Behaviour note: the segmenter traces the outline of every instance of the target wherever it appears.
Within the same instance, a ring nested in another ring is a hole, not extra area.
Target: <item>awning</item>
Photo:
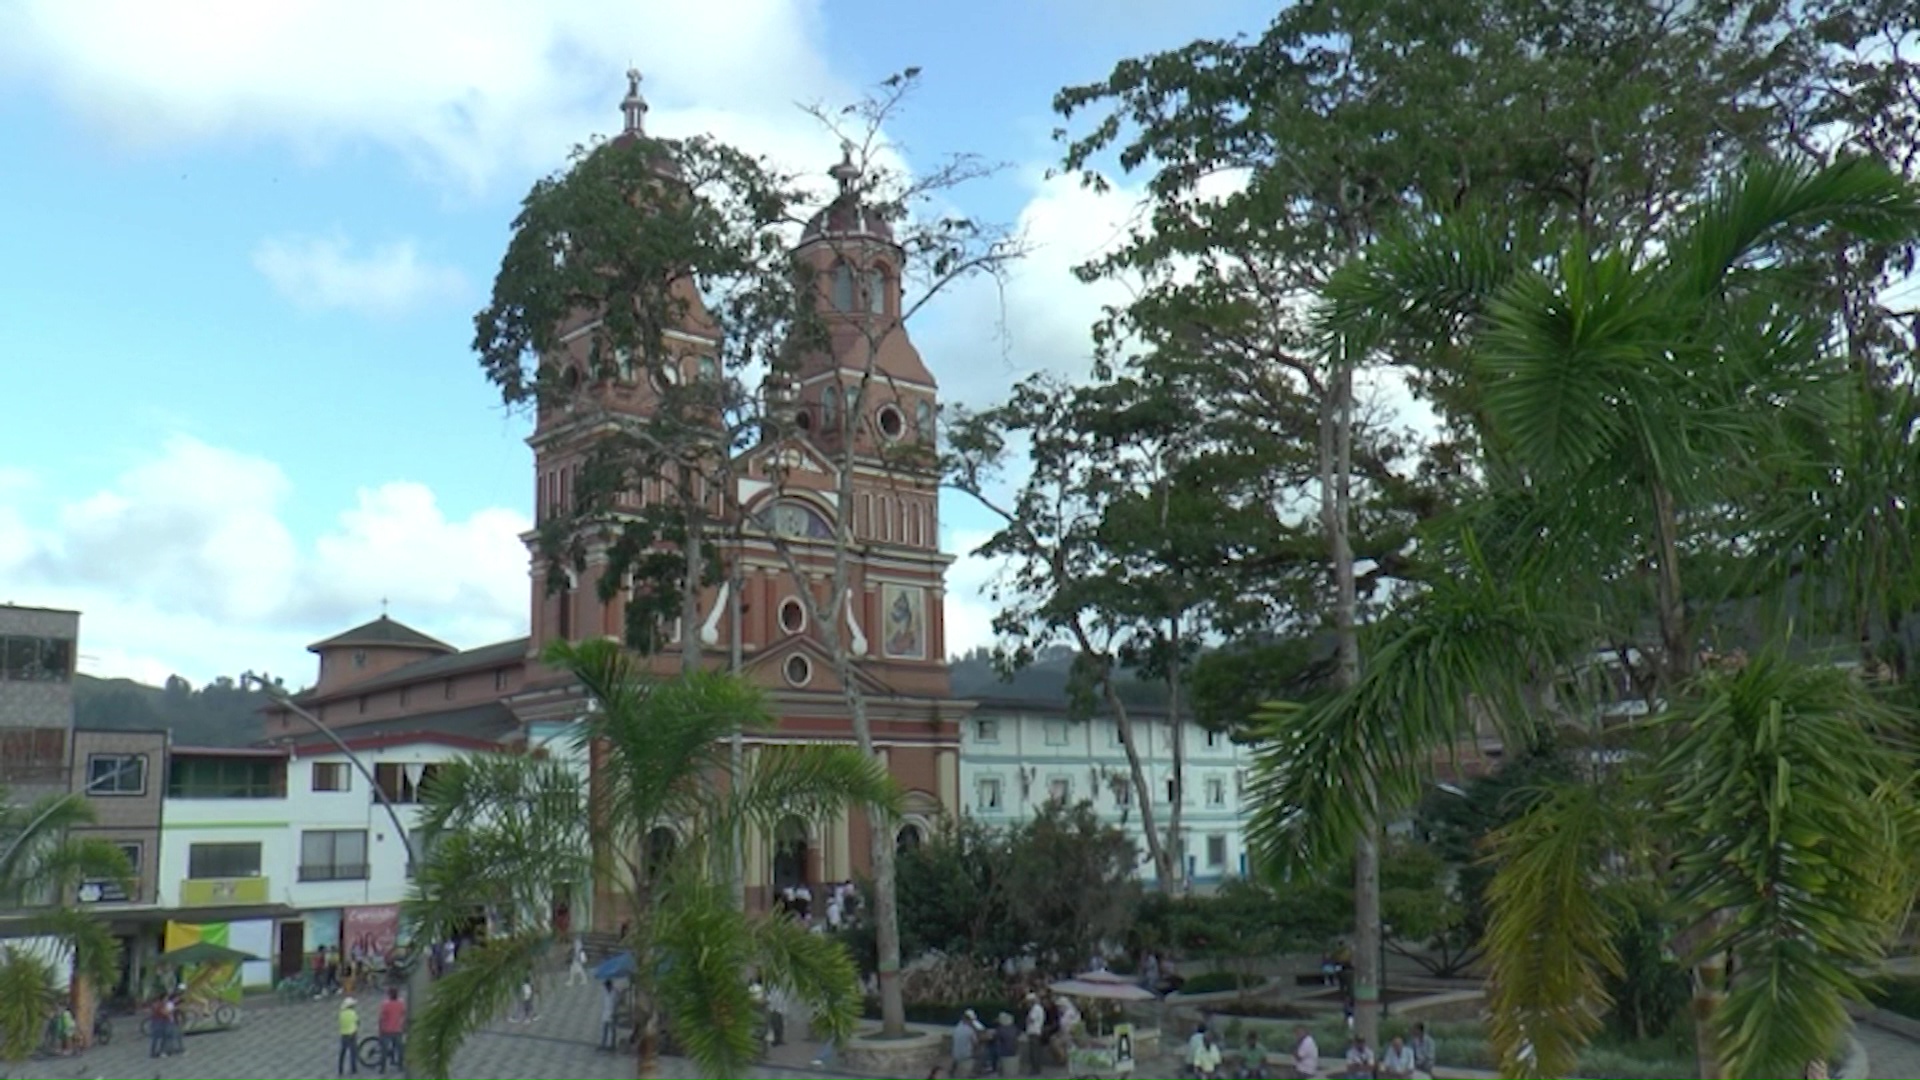
[[[157,908],[118,909],[97,907],[88,909],[99,921],[112,928],[134,925],[151,925],[172,921],[195,924],[300,917],[303,911],[283,904],[163,909]],[[0,938],[36,936],[38,932],[33,928],[35,913],[0,915]]]

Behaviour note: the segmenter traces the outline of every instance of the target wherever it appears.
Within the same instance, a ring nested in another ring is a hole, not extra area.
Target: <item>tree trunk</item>
[[[901,962],[895,869],[896,860],[895,841],[890,821],[880,812],[869,809],[871,871],[874,884],[874,920],[883,1035],[891,1038],[906,1035],[904,1005],[899,978]],[[856,739],[862,754],[877,757],[864,695],[856,686],[851,657],[843,644],[835,649],[836,674],[842,681]]]
[[[697,496],[695,469],[690,464],[681,467],[682,496],[687,515],[684,532],[683,551],[685,574],[682,585],[680,628],[681,662],[681,675],[692,675],[700,669],[702,652],[700,636],[700,597],[703,572],[702,528],[703,518]]]
[[[1171,763],[1173,782],[1173,792],[1168,815],[1168,846],[1171,850],[1175,866],[1174,877],[1169,884],[1169,891],[1184,891],[1189,883],[1187,863],[1189,856],[1182,827],[1183,809],[1186,797],[1185,780],[1185,746],[1183,718],[1180,713],[1180,690],[1178,650],[1179,637],[1177,627],[1171,636],[1171,642],[1175,655],[1169,659],[1169,714],[1171,737]]]
[[[1353,372],[1344,365],[1335,372],[1322,408],[1318,461],[1322,494],[1321,516],[1335,588],[1334,616],[1337,658],[1334,684],[1342,689],[1354,686],[1359,680],[1360,662],[1357,634],[1357,593],[1350,533]],[[1355,930],[1352,960],[1355,1032],[1378,1052],[1381,1013],[1382,943],[1379,878],[1380,845],[1374,782],[1363,777],[1369,810],[1362,834],[1356,838],[1354,866]]]
[[[653,1080],[661,1076],[659,1054],[659,1027],[657,1011],[647,1007],[637,1019],[635,1045],[636,1052],[635,1073],[637,1080]],[[636,995],[635,1011],[640,1012],[643,1004]]]
[[[76,964],[70,977],[70,1006],[75,1019],[75,1042],[77,1047],[83,1049],[91,1047],[96,1006],[95,996],[92,991],[91,980]]]
[[[1150,859],[1155,869],[1157,883],[1161,891],[1172,894],[1177,882],[1169,850],[1158,832],[1150,786],[1136,741],[1129,713],[1112,686],[1111,679],[1103,677],[1102,684],[1109,707],[1113,713],[1122,745],[1128,761],[1132,783]]]
[[[742,621],[744,609],[742,597],[744,578],[742,562],[744,551],[739,531],[740,513],[736,510],[732,517],[735,522],[734,549],[730,563],[729,586],[729,671],[737,677],[743,668],[743,636]],[[731,838],[732,852],[731,880],[734,905],[743,912],[747,910],[746,889],[746,839],[742,832],[745,824],[736,820]],[[731,735],[729,748],[730,786],[739,784],[744,770],[744,735],[737,730]]]
[[[1656,586],[1659,626],[1663,655],[1659,669],[1662,673],[1663,693],[1669,695],[1675,692],[1693,668],[1693,649],[1688,637],[1679,562],[1677,514],[1672,494],[1664,484],[1656,480],[1651,486],[1657,549]]]

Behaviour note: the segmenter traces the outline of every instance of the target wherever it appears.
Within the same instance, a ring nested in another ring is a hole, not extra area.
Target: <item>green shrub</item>
[[[919,1002],[905,1004],[904,1011],[908,1022],[951,1026],[956,1023],[967,1009],[972,1009],[984,1025],[993,1026],[999,1013],[1006,1012],[1019,1017],[1020,1012],[1012,1001],[988,999],[954,1003]],[[862,1015],[869,1020],[881,1019],[879,998],[867,997]]]
[[[1229,971],[1220,971],[1198,975],[1186,980],[1179,991],[1184,995],[1201,994],[1240,990],[1257,986],[1262,982],[1258,976],[1246,975]]]
[[[1867,998],[1873,1005],[1909,1018],[1920,1020],[1920,977],[1910,976],[1891,976],[1877,982],[1868,992]]]

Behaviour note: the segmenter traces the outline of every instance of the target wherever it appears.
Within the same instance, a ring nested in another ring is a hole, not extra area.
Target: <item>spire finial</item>
[[[388,617],[389,602],[387,597],[380,598],[381,614],[383,618]]]
[[[855,148],[852,140],[842,139],[843,156],[841,161],[828,170],[829,176],[837,181],[841,196],[847,196],[853,194],[855,184],[861,175],[861,169],[854,163],[852,155]]]
[[[637,68],[629,68],[627,73],[628,83],[628,92],[621,104],[624,120],[624,134],[643,135],[643,123],[648,107],[640,92],[640,86],[643,76]]]

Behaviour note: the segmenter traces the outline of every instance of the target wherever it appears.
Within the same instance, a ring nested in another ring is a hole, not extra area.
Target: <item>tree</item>
[[[98,987],[110,984],[117,968],[118,944],[107,928],[91,916],[66,907],[66,896],[85,879],[117,882],[131,891],[133,871],[125,855],[112,842],[70,835],[73,828],[90,823],[95,816],[83,794],[50,795],[26,805],[14,805],[0,787],[0,906],[32,910],[31,928],[61,940],[71,954],[68,995],[83,1042],[90,1039]],[[35,1028],[29,1047],[37,1045],[40,1028]],[[27,980],[27,968],[20,968],[14,974]],[[9,1029],[4,1038],[10,1040],[18,1033]],[[27,963],[16,955],[12,963]]]
[[[1911,887],[1906,794],[1890,780],[1907,759],[1883,740],[1906,721],[1844,672],[1766,657],[1701,668],[1707,618],[1720,599],[1686,574],[1695,554],[1748,543],[1737,496],[1808,447],[1803,436],[1824,426],[1847,367],[1828,347],[1836,310],[1794,251],[1806,236],[1851,234],[1888,243],[1920,230],[1920,199],[1877,163],[1851,159],[1832,165],[1754,162],[1646,248],[1589,243],[1576,231],[1534,263],[1445,222],[1383,243],[1330,287],[1342,351],[1370,347],[1385,323],[1460,326],[1489,451],[1489,490],[1432,537],[1430,551],[1452,570],[1403,607],[1383,633],[1367,676],[1345,693],[1305,709],[1275,710],[1275,742],[1258,767],[1255,842],[1275,860],[1337,858],[1356,819],[1411,806],[1435,755],[1488,719],[1517,747],[1555,718],[1539,689],[1592,662],[1596,647],[1650,636],[1625,653],[1652,718],[1614,733],[1614,754],[1636,766],[1558,792],[1499,834],[1489,933],[1494,1038],[1507,1069],[1562,1073],[1601,1015],[1605,973],[1618,970],[1619,908],[1601,883],[1637,868],[1639,880],[1678,879],[1670,897],[1685,914],[1670,945],[1693,966],[1701,1074],[1710,1077],[1795,1070],[1827,1049],[1854,986],[1846,966],[1874,960],[1896,922],[1885,897]],[[1579,716],[1596,703],[1574,696],[1566,705]],[[1748,548],[1749,559],[1789,555]]]
[[[572,774],[557,762],[529,757],[480,758],[450,766],[425,793],[427,862],[407,910],[422,938],[447,933],[481,905],[509,915],[436,990],[412,1028],[414,1052],[430,1075],[445,1078],[461,1042],[505,1007],[522,974],[552,945],[541,917],[555,885],[577,883],[593,872],[626,901],[635,918],[623,945],[635,956],[637,1076],[657,1075],[658,1034],[664,1029],[709,1076],[739,1076],[758,1053],[746,972],[753,970],[812,1009],[818,1029],[844,1036],[859,1013],[859,989],[852,961],[842,946],[780,915],[751,915],[732,902],[733,846],[751,830],[770,831],[789,813],[817,820],[862,804],[897,810],[898,791],[875,760],[848,747],[768,746],[755,750],[736,773],[726,746],[734,730],[761,731],[771,724],[759,692],[730,675],[702,672],[661,683],[644,678],[634,657],[612,641],[552,645],[545,659],[576,678],[595,706],[579,737],[596,758],[595,791],[589,800]],[[585,832],[591,803],[599,858],[589,858]]]
[[[1315,430],[1328,601],[1294,618],[1309,626],[1324,609],[1334,641],[1334,685],[1350,687],[1359,669],[1357,543],[1375,542],[1374,571],[1393,577],[1414,550],[1410,529],[1372,536],[1354,521],[1371,488],[1392,496],[1417,479],[1477,478],[1479,386],[1441,333],[1395,340],[1396,348],[1331,356],[1319,349],[1307,315],[1334,273],[1398,220],[1428,221],[1471,205],[1498,206],[1637,251],[1692,202],[1723,163],[1791,137],[1811,144],[1857,136],[1912,147],[1912,126],[1886,122],[1876,101],[1905,117],[1919,97],[1896,4],[1827,0],[1791,8],[1761,0],[1704,6],[1613,0],[1569,7],[1528,0],[1484,0],[1438,8],[1405,0],[1309,0],[1288,5],[1258,37],[1195,44],[1117,65],[1106,80],[1061,91],[1055,103],[1065,117],[1106,109],[1067,143],[1066,164],[1103,189],[1110,151],[1123,171],[1150,170],[1143,227],[1084,274],[1134,280],[1135,298],[1110,318],[1108,338],[1135,350],[1203,364],[1215,374],[1195,387],[1218,387],[1307,433]],[[1377,468],[1354,426],[1355,390],[1381,365],[1401,365],[1406,382],[1437,411],[1446,435],[1405,467]],[[1358,845],[1359,1031],[1377,1037],[1375,844]],[[1837,276],[1851,286],[1871,281],[1881,265],[1863,264]],[[1408,494],[1416,518],[1440,509],[1430,497]],[[1379,821],[1354,819],[1349,825],[1371,835]]]
[[[1070,807],[1056,802],[1044,805],[1034,817],[1015,826],[1009,839],[1008,906],[1035,960],[1042,968],[1066,974],[1084,969],[1102,944],[1121,933],[1134,909],[1137,889],[1132,873],[1139,859],[1132,842],[1122,831],[1101,821],[1090,803],[1084,800]]]

